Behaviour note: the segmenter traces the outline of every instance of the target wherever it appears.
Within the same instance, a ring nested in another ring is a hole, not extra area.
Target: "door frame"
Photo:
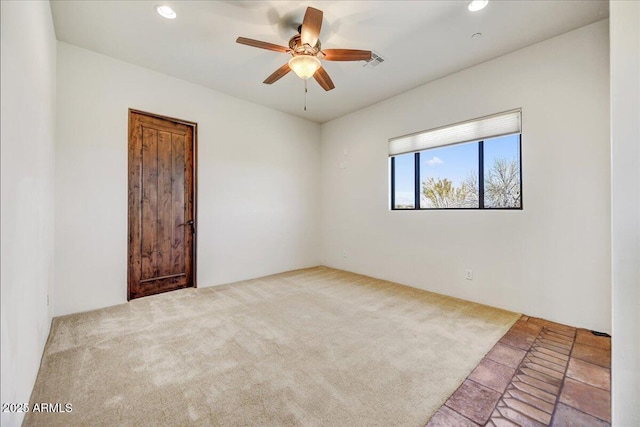
[[[197,231],[198,227],[197,214],[198,177],[197,170],[198,126],[197,122],[190,121],[148,112],[132,108],[128,108],[127,154],[129,151],[130,137],[133,118],[133,114],[141,115],[185,125],[192,128],[192,173],[193,177],[191,190],[193,195],[192,207],[193,213],[193,221],[196,232],[192,234],[191,279],[191,283],[189,287],[197,288]],[[130,276],[130,244],[133,230],[130,227],[130,219],[132,202],[131,197],[132,183],[130,179],[133,166],[128,155],[127,182],[128,180],[127,226],[127,301],[131,301]]]

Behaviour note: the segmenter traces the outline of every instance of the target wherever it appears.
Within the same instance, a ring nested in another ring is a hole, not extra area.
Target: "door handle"
[[[195,224],[193,220],[190,220],[184,223],[179,225],[180,226],[188,225],[191,226],[192,230],[192,234],[195,234],[196,232]]]

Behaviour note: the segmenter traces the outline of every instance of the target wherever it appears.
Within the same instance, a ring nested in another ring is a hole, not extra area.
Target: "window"
[[[395,201],[394,206],[395,209],[415,209],[415,170],[414,165],[415,157],[413,153],[409,153],[402,155],[396,156],[393,160],[395,167],[393,196]]]
[[[439,209],[522,209],[521,156],[521,111],[517,110],[389,140],[391,175],[391,206],[393,210]]]
[[[420,208],[424,209],[443,208],[479,208],[478,171],[478,143],[466,143],[431,149],[417,153],[420,158]]]
[[[520,151],[520,134],[486,140],[483,144],[483,184],[484,208],[521,208],[521,181],[520,164],[521,160]]]

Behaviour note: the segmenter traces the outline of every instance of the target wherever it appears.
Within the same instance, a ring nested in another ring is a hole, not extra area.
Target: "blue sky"
[[[421,183],[429,177],[440,178],[446,178],[452,181],[457,187],[471,171],[478,173],[478,143],[474,142],[454,145],[427,150],[421,152]],[[395,157],[395,198],[396,204],[408,204],[413,206],[414,194],[414,153],[403,154]],[[491,166],[496,158],[519,158],[519,134],[485,140],[484,149],[485,165]]]

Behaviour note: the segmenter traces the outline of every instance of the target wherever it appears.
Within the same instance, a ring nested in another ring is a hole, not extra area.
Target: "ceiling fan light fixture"
[[[468,10],[473,12],[478,11],[484,8],[488,4],[488,0],[474,0],[470,2],[468,6]]]
[[[301,78],[305,80],[313,76],[317,70],[321,67],[321,63],[319,59],[315,56],[307,55],[298,55],[291,58],[288,63],[289,67]]]
[[[175,19],[177,16],[176,12],[169,6],[167,5],[157,5],[156,8],[157,13],[163,17],[167,19]]]

